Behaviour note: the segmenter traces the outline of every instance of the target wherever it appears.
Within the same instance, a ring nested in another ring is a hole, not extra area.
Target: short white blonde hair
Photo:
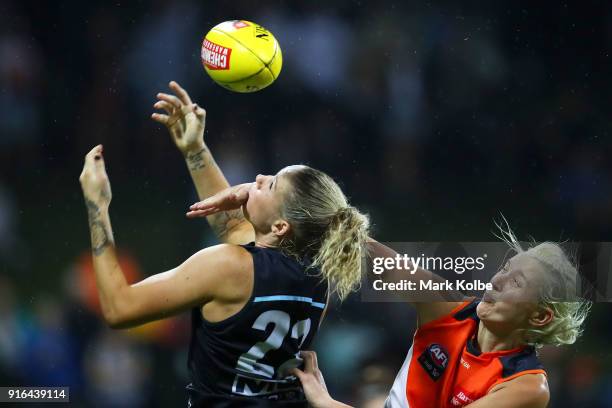
[[[583,332],[583,324],[591,308],[591,302],[586,299],[580,297],[579,285],[581,284],[577,267],[577,262],[573,261],[558,243],[550,242],[544,242],[524,249],[511,229],[506,219],[502,216],[504,224],[496,223],[500,235],[495,235],[510,246],[510,248],[518,254],[523,253],[537,260],[546,270],[552,278],[547,285],[540,289],[539,306],[552,310],[553,318],[551,322],[542,328],[531,328],[525,330],[524,335],[528,344],[538,347],[545,345],[562,345],[573,344]]]

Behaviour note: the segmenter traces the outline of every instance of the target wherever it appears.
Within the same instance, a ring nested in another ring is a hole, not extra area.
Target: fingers
[[[188,208],[191,210],[201,210],[206,209],[206,208],[211,206],[210,201],[208,200],[204,200],[193,204]]]
[[[219,207],[220,202],[214,197],[192,204],[189,208],[189,211],[185,214],[189,218],[193,218],[204,217],[220,212],[225,211]]]
[[[82,183],[86,178],[98,174],[106,175],[106,173],[103,155],[103,145],[98,145],[93,148],[86,154],[83,167],[82,172],[79,178]]]
[[[161,109],[165,110],[168,115],[172,115],[176,113],[176,108],[171,104],[170,103],[163,100],[159,100],[152,106],[156,109]]]
[[[169,86],[176,94],[183,104],[187,105],[191,105],[192,103],[190,97],[186,91],[175,81],[170,81]]]
[[[190,210],[190,211],[186,213],[187,218],[195,218],[206,217],[213,214],[220,212],[222,212],[222,210],[217,207],[211,207],[206,209],[200,210]]]
[[[164,93],[160,93],[156,94],[157,98],[168,103],[174,107],[175,109],[179,109],[180,110],[182,108],[183,104],[179,98],[173,95],[168,94]]]
[[[191,210],[206,210],[210,208],[218,207],[218,203],[215,197],[211,197],[209,198],[204,200],[193,204],[188,208]]]
[[[241,190],[234,194],[235,198],[235,200],[241,202],[245,202],[247,201],[249,197],[249,193],[248,189],[241,189]]]
[[[169,116],[164,114],[154,113],[151,116],[152,119],[164,125],[168,125],[169,123]]]
[[[307,373],[315,373],[318,369],[318,365],[316,353],[312,351],[301,351],[300,354],[304,361],[304,371]]]
[[[296,377],[302,382],[306,379],[305,378],[306,374],[301,370],[297,368],[293,368],[289,370],[289,372],[290,374]]]
[[[85,166],[104,167],[103,152],[103,147],[101,144],[96,146],[86,154],[85,159]]]
[[[209,208],[222,206],[222,205],[228,197],[218,194],[208,198],[199,202],[193,204],[188,208],[191,210],[205,210]]]
[[[85,160],[91,160],[97,155],[101,154],[103,151],[103,147],[100,143],[99,145],[97,145],[88,152],[85,157]]]

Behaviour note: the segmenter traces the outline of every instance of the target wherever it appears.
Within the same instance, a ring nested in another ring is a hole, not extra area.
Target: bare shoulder
[[[197,252],[194,256],[204,257],[217,256],[219,257],[219,260],[224,260],[230,262],[234,261],[240,263],[252,258],[251,257],[250,253],[244,248],[240,245],[227,243],[223,243],[209,247],[203,249]]]
[[[219,300],[228,300],[232,301],[237,298],[241,298],[250,293],[253,285],[254,266],[252,257],[250,253],[240,245],[228,244],[220,244],[214,246],[208,247],[201,250],[196,253],[185,262],[195,275],[201,275],[201,280],[209,287],[214,289],[214,297]]]
[[[499,384],[491,389],[490,393],[494,393],[502,391],[506,393],[511,393],[517,400],[518,406],[533,407],[546,407],[549,401],[550,393],[546,376],[543,374],[536,373],[534,374],[525,374],[508,381]]]

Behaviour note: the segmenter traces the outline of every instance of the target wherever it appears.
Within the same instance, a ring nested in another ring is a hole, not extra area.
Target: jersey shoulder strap
[[[258,247],[251,243],[243,246],[253,257],[255,275],[253,293],[253,301],[273,300],[269,297],[284,297],[302,297],[311,298],[315,303],[325,302],[327,295],[327,286],[321,280],[319,270],[311,267],[305,262],[301,262],[294,258],[286,255],[279,248],[270,248]]]
[[[518,373],[534,370],[543,370],[543,366],[538,358],[534,347],[530,346],[515,354],[504,356],[499,358],[503,368],[502,371],[502,377],[505,378],[511,377]]]

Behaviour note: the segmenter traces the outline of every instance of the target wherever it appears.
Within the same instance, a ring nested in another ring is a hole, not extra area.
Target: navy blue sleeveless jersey
[[[298,380],[288,374],[288,370],[301,365],[302,361],[298,357],[299,350],[309,349],[317,331],[327,298],[327,285],[321,282],[317,269],[308,269],[305,265],[275,249],[257,247],[252,244],[242,246],[252,254],[254,265],[254,286],[251,298],[240,312],[220,322],[212,323],[202,318],[200,306],[192,309],[192,337],[189,351],[188,364],[191,382],[187,387],[190,407],[308,407]]]

